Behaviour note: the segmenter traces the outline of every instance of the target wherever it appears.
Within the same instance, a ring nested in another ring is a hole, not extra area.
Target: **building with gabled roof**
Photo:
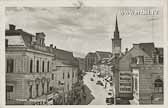
[[[135,63],[140,65],[144,67],[146,66],[150,67],[149,66],[153,68],[157,67],[157,64],[163,63],[163,55],[162,49],[159,49],[154,46],[154,43],[141,43],[137,44],[133,44],[133,47],[124,55],[116,58],[118,59],[116,61],[114,56],[114,59],[110,59],[115,63],[112,63],[114,67],[113,70],[112,69],[115,79],[115,89],[116,97],[121,99],[125,99],[128,100],[133,98],[134,96],[134,88],[133,90],[134,84],[134,79],[132,79],[132,70],[133,68],[131,64],[133,64]],[[161,68],[157,71],[160,72],[161,77],[162,75],[162,69]],[[144,78],[145,80],[145,76],[143,79],[142,77],[138,80],[143,80],[141,81],[142,83]],[[149,70],[147,71],[151,71],[153,70]],[[146,83],[148,82],[144,82],[144,84]],[[154,78],[153,76],[151,79]],[[153,83],[148,83],[151,84]]]

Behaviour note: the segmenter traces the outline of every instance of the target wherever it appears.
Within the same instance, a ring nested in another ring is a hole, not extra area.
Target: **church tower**
[[[118,24],[117,19],[117,15],[116,17],[116,22],[115,26],[114,37],[112,39],[112,53],[115,54],[120,54],[121,52],[121,39],[119,33]]]

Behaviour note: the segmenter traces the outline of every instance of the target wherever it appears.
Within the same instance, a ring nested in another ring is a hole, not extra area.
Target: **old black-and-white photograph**
[[[89,7],[80,5],[72,7],[5,7],[5,42],[6,94],[6,105],[130,105],[163,104],[164,98],[164,94],[163,63],[164,59],[163,52],[163,17],[161,8],[153,7]]]

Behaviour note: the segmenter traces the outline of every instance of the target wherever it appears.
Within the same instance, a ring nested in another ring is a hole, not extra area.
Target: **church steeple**
[[[118,24],[117,17],[116,15],[116,21],[115,28],[115,32],[119,32],[118,28]]]
[[[119,39],[119,31],[118,26],[117,15],[116,18],[116,22],[115,26],[114,37],[115,39]]]
[[[119,35],[119,31],[118,26],[117,15],[116,17],[115,27],[114,34],[114,38],[112,40],[112,53],[115,54],[120,54],[121,52],[121,39]]]

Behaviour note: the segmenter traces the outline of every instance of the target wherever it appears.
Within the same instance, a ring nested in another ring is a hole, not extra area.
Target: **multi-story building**
[[[78,65],[78,61],[73,57],[73,53],[68,51],[62,50],[55,47],[54,49],[53,47],[53,51],[55,58],[54,56],[53,63],[53,72],[54,76],[53,77],[54,83],[54,87],[56,91],[57,91],[60,96],[60,98],[56,98],[55,100],[55,104],[74,104],[71,102],[73,97],[72,98],[73,90],[74,86],[73,85],[78,82],[78,71],[79,73]]]
[[[15,25],[9,25],[9,30],[8,28],[5,32],[6,48],[6,104],[52,104],[53,92],[52,94],[53,89],[52,80],[51,78],[52,74],[51,69],[52,65],[52,61],[53,55],[50,48],[46,47],[45,42],[45,34],[43,33],[36,33],[36,35],[31,34],[26,32],[21,29],[17,29],[16,30]]]
[[[133,104],[163,104],[163,49],[161,48],[155,48],[154,51],[153,55],[152,60],[149,60],[152,58],[144,58],[144,60],[143,61],[142,57],[136,57],[134,58],[134,62],[131,63],[133,78],[133,100],[129,101]],[[148,62],[151,61],[152,61],[153,62]]]

